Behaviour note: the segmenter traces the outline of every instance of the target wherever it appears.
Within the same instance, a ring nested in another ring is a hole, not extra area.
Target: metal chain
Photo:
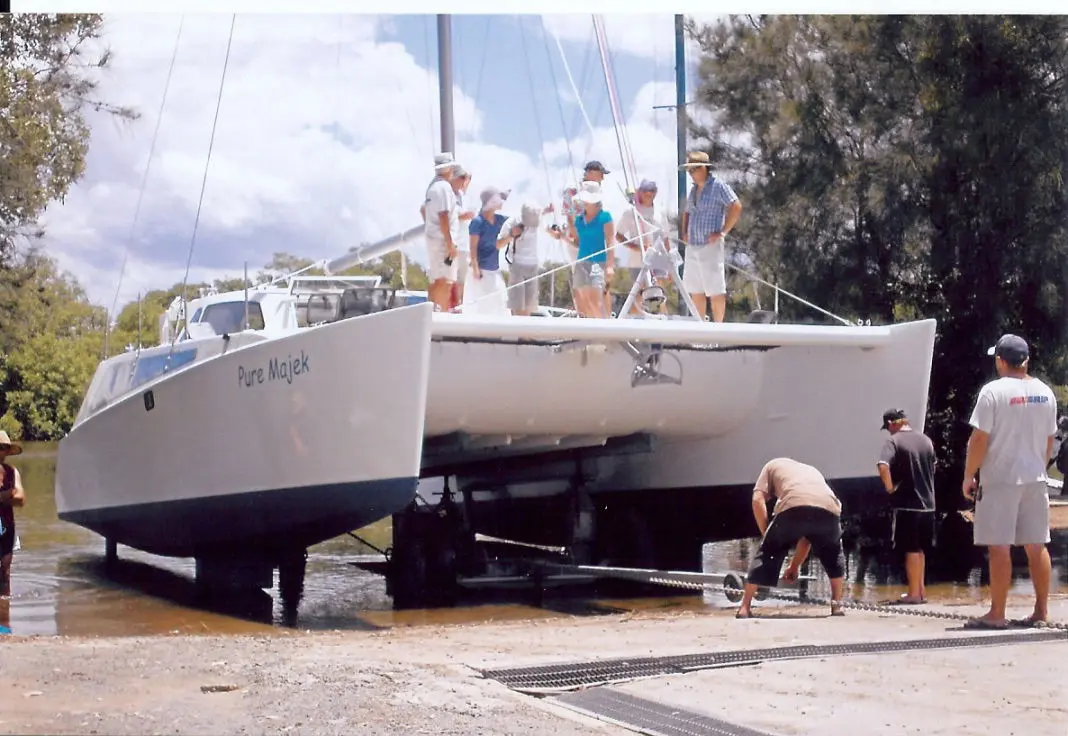
[[[926,610],[900,605],[875,604],[858,601],[840,601],[836,603],[827,598],[815,598],[806,596],[802,601],[796,593],[789,593],[781,588],[764,588],[765,597],[814,605],[834,605],[846,608],[872,612],[914,616],[959,621],[969,621],[975,617],[962,614]],[[701,591],[708,589],[717,589],[716,585],[678,580],[665,577],[650,577],[647,582],[655,584]],[[1040,627],[1068,631],[1068,623],[1056,622],[1044,622]]]

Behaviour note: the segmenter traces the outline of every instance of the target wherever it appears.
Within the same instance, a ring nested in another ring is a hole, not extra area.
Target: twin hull
[[[420,304],[266,339],[204,360],[150,382],[76,425],[59,446],[56,495],[59,516],[129,546],[164,555],[201,556],[226,550],[310,545],[387,516],[405,506],[414,496],[420,465],[429,359],[432,306]],[[228,337],[180,343],[183,348]]]
[[[817,466],[829,480],[874,479],[878,454],[887,435],[879,430],[882,412],[891,406],[905,408],[917,429],[924,425],[936,323],[928,320],[875,329],[889,330],[889,337],[874,347],[829,339],[827,344],[773,346],[775,335],[791,328],[761,324],[768,336],[761,346],[673,351],[679,362],[661,358],[663,371],[681,378],[681,384],[630,385],[635,360],[619,346],[555,351],[544,345],[441,341],[433,345],[426,422],[427,437],[463,432],[507,452],[509,445],[541,442],[545,447],[568,438],[588,438],[592,444],[642,431],[656,436],[655,451],[599,461],[602,471],[592,487],[607,490],[710,488],[752,483],[767,460],[785,455]],[[826,327],[823,334],[834,337],[840,328]]]
[[[782,326],[760,326],[768,337],[760,346],[670,350],[659,366],[682,382],[631,386],[635,360],[617,344],[560,349],[534,344],[431,339],[435,319],[427,303],[304,330],[233,350],[157,379],[78,424],[60,444],[56,494],[59,516],[125,544],[164,555],[193,556],[239,547],[313,544],[395,513],[414,498],[425,438],[462,433],[502,450],[523,443],[550,449],[570,439],[593,445],[641,431],[657,437],[654,452],[602,459],[593,490],[702,489],[751,483],[767,459],[786,455],[815,465],[831,480],[871,478],[883,436],[878,429],[881,412],[890,405],[904,407],[918,428],[923,427],[935,330],[933,320],[895,325],[880,345],[829,339],[828,344],[774,345]],[[281,377],[281,363],[302,366]]]

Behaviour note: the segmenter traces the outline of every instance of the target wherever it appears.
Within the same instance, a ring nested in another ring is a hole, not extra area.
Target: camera
[[[447,256],[444,260],[444,264],[447,266],[451,266],[453,262],[453,258],[451,256]]]

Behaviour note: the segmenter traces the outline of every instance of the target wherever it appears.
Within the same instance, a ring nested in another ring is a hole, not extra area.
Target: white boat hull
[[[617,345],[556,351],[544,345],[463,340],[459,320],[440,321],[435,315],[435,333],[449,336],[433,346],[426,426],[428,438],[463,433],[481,456],[560,447],[603,444],[609,438],[647,432],[657,438],[654,451],[599,460],[601,471],[591,490],[626,490],[721,487],[752,483],[766,460],[783,455],[814,464],[833,480],[875,479],[877,459],[885,434],[878,429],[882,412],[891,406],[905,408],[917,429],[924,425],[935,332],[934,320],[867,328],[683,323],[684,337],[721,341],[718,350],[674,350],[681,365],[681,384],[631,385],[634,358]],[[666,347],[672,324],[615,320],[622,335],[645,329],[647,340],[660,336]],[[540,320],[535,327],[546,331],[564,321],[580,323],[572,328],[594,334],[594,320]],[[673,360],[663,358],[660,363],[668,373],[680,373]],[[542,337],[513,326],[514,336]],[[478,324],[466,334],[481,336]]]
[[[419,471],[425,413],[432,307],[422,304],[303,330],[231,350],[150,382],[77,424],[59,446],[56,497],[59,517],[86,527],[120,543],[162,555],[199,556],[217,548],[253,548],[280,544],[305,547],[385,517],[404,507],[414,496]],[[192,345],[215,343],[229,338],[216,337],[181,343],[182,350]]]

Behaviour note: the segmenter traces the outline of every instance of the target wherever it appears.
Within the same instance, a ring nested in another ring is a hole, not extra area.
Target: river
[[[26,454],[11,460],[22,472],[27,495],[26,507],[16,511],[22,548],[15,556],[11,600],[0,600],[0,624],[16,635],[117,636],[158,634],[245,633],[285,633],[280,605],[272,591],[204,606],[194,597],[194,561],[161,558],[119,546],[120,564],[115,577],[104,576],[103,564],[104,542],[98,535],[57,519],[54,497],[55,461],[54,446],[29,446]],[[420,611],[394,611],[382,578],[351,566],[353,557],[368,551],[349,537],[341,537],[310,549],[306,585],[297,626],[306,630],[380,629],[396,626],[477,622],[596,614],[650,608],[698,609],[729,604],[720,593],[626,600],[555,598],[538,606],[522,603],[496,603]],[[856,580],[861,558],[854,551],[849,558],[853,597],[873,601],[894,596],[904,591],[891,564],[868,565]],[[982,569],[976,566],[944,582],[928,584],[929,599],[974,604],[986,594]],[[705,545],[705,570],[742,569],[755,547],[750,540]],[[1068,531],[1058,530],[1050,547],[1054,560],[1054,595],[1068,591]],[[1015,574],[1013,595],[1029,596],[1030,584],[1024,567]],[[816,564],[812,593],[823,596],[829,588]],[[388,529],[381,526],[370,534],[388,538]]]

